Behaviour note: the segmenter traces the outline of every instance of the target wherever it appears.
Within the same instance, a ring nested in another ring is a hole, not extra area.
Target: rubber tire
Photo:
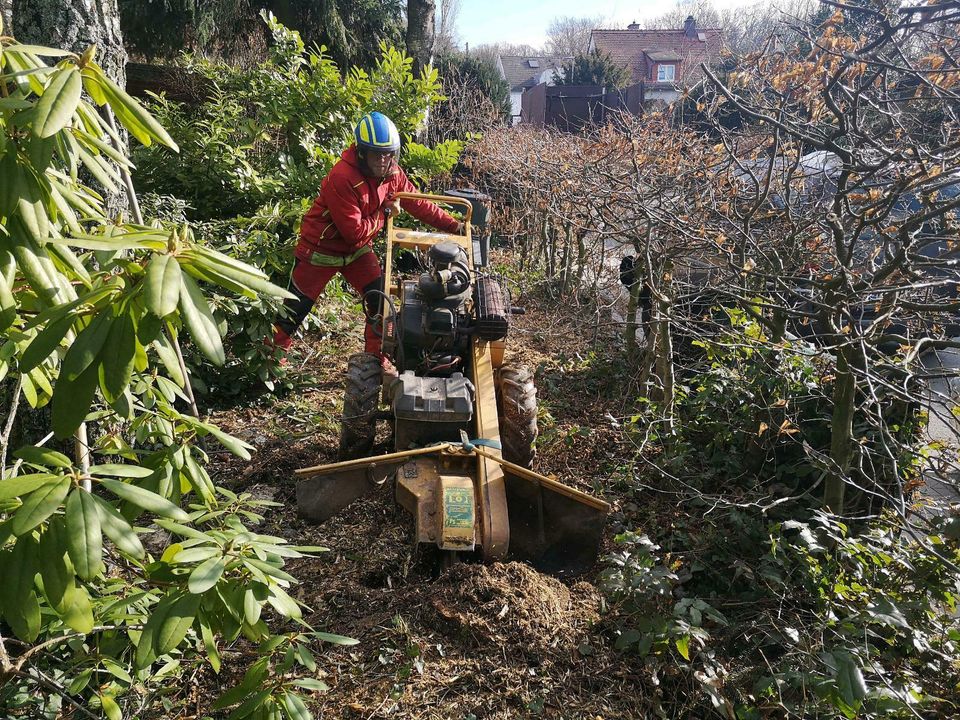
[[[376,429],[375,414],[378,408],[382,379],[381,362],[379,356],[369,353],[358,353],[348,359],[341,424],[339,455],[340,460],[355,459],[369,455],[373,445]]]
[[[496,391],[503,459],[531,470],[536,457],[535,441],[538,435],[536,388],[534,384],[534,374],[528,367],[504,365],[496,373]]]

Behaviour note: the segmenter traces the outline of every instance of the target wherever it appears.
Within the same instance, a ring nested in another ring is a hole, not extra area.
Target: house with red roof
[[[677,99],[683,88],[694,86],[702,77],[701,62],[711,66],[719,63],[722,43],[722,30],[714,28],[698,29],[693,16],[688,16],[682,29],[641,29],[635,22],[623,30],[596,29],[592,31],[589,49],[609,54],[614,61],[627,67],[632,72],[632,82],[644,82],[645,101],[658,100],[669,103]]]

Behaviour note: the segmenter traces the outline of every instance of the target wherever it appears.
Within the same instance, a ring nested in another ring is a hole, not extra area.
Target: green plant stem
[[[638,360],[638,352],[637,333],[638,325],[636,316],[638,309],[640,289],[641,284],[636,278],[634,282],[629,288],[625,338],[628,361],[632,367]]]

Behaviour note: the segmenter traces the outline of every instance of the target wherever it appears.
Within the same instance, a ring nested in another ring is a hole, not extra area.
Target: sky
[[[600,15],[610,22],[609,26],[624,27],[633,20],[643,25],[644,20],[664,14],[677,6],[676,0],[460,0],[460,10],[457,25],[457,35],[461,48],[466,42],[472,47],[482,44],[498,42],[525,43],[535,46],[543,45],[550,21],[559,16],[579,17]],[[718,9],[754,5],[758,0],[714,0],[713,4]]]

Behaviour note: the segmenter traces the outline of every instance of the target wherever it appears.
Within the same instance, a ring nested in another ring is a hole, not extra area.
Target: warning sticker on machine
[[[448,528],[463,528],[472,529],[474,525],[474,518],[473,495],[472,489],[460,488],[444,488],[444,526]]]

